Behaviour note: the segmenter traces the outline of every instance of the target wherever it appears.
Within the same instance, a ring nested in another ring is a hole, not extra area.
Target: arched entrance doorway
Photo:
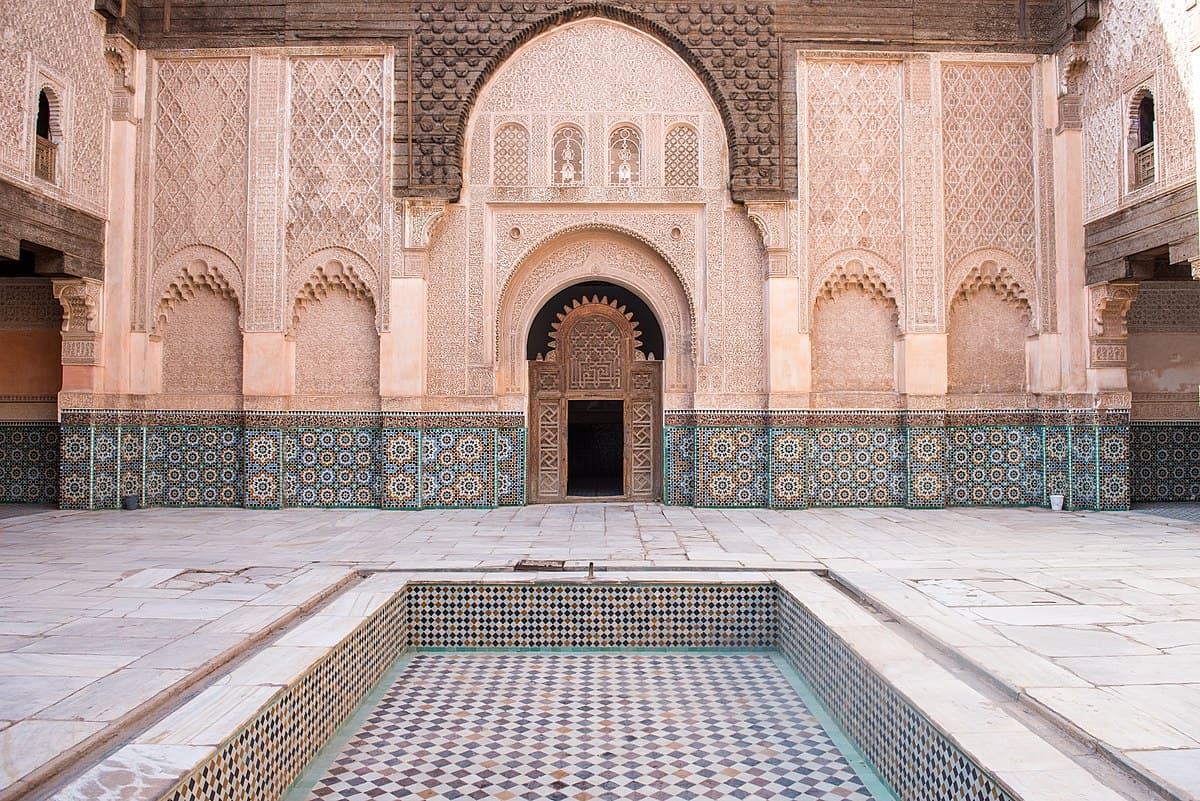
[[[556,294],[543,308],[531,331],[529,371],[530,422],[529,497],[535,503],[595,498],[653,501],[661,497],[661,437],[662,391],[661,332],[646,304],[619,287],[581,284]],[[611,295],[587,290],[611,288]],[[647,345],[657,344],[661,353],[655,354]],[[535,341],[541,337],[544,349]]]

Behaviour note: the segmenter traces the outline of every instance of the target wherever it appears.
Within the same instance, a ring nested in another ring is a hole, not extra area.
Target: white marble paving
[[[284,510],[154,509],[131,512],[43,512],[0,520],[0,735],[35,731],[29,751],[0,765],[0,789],[121,724],[121,702],[94,703],[103,686],[134,687],[138,670],[161,680],[146,684],[174,694],[195,670],[262,638],[301,606],[308,606],[358,569],[474,571],[508,566],[520,558],[569,559],[579,566],[652,568],[628,575],[664,580],[672,568],[708,569],[723,581],[739,575],[734,569],[826,568],[881,610],[1028,700],[1029,706],[1070,723],[1162,784],[1200,797],[1200,780],[1190,762],[1199,734],[1189,723],[1200,678],[1200,523],[1138,513],[1053,513],[1041,510],[832,509],[797,511],[696,509],[624,504],[584,504],[475,511]],[[322,647],[403,579],[384,572],[355,585],[321,612],[329,618],[283,647],[296,649],[274,681],[297,669],[303,649]],[[124,704],[132,711],[147,692],[129,690]],[[62,716],[70,721],[42,717],[59,704]],[[1033,787],[1040,772],[1019,772]]]

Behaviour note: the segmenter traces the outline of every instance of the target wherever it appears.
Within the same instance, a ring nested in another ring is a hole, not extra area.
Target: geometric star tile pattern
[[[314,801],[447,798],[508,799],[808,799],[815,801],[869,801],[875,798],[767,654],[654,654],[648,653],[424,654],[414,656],[364,723],[339,752],[306,797]]]

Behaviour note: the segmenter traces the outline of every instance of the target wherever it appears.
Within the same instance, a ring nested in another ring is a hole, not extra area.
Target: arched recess
[[[654,250],[634,238],[608,230],[580,230],[555,238],[531,254],[519,264],[501,294],[497,317],[498,349],[497,394],[520,397],[518,409],[527,393],[526,336],[538,312],[554,295],[570,286],[592,280],[602,280],[626,288],[644,300],[661,325],[664,343],[664,401],[668,407],[685,408],[695,387],[694,344],[694,316],[686,293],[676,274]]]
[[[954,287],[947,316],[948,390],[952,394],[1021,394],[1028,390],[1028,365],[1026,342],[1035,332],[1034,315],[1029,292],[1013,272],[1014,261],[1005,264],[991,258],[974,261],[966,272],[954,271],[961,276]]]
[[[153,310],[151,337],[162,342],[161,392],[168,395],[240,396],[242,389],[242,360],[243,352],[241,318],[242,304],[238,286],[229,280],[229,275],[237,273],[228,257],[212,248],[193,245],[166,262],[168,268],[179,263],[174,276],[160,294]]]
[[[737,149],[739,140],[729,103],[711,73],[680,38],[665,28],[630,10],[605,3],[585,3],[565,8],[546,16],[527,26],[509,38],[506,44],[487,61],[466,94],[466,102],[452,121],[455,143],[465,157],[467,150],[464,146],[477,102],[482,92],[497,71],[521,48],[542,34],[563,25],[592,19],[607,20],[622,23],[656,39],[675,53],[701,82],[719,113],[728,145],[731,151]]]
[[[353,252],[340,248],[328,248],[313,253],[302,263],[301,272],[308,276],[299,287],[293,300],[287,336],[295,346],[295,394],[302,396],[356,396],[369,398],[379,395],[379,336],[376,298],[364,277],[364,259]]]
[[[636,128],[641,141],[640,166],[648,170],[637,183],[644,186],[661,185],[662,130],[684,124],[697,132],[697,158],[703,165],[696,184],[725,192],[729,184],[729,155],[734,143],[720,113],[720,102],[690,64],[676,57],[658,36],[593,15],[552,29],[512,50],[474,97],[463,131],[463,175],[465,183],[475,188],[489,184],[489,142],[497,125],[519,122],[529,128],[532,186],[620,186],[610,173],[609,154],[611,133],[627,125]],[[555,135],[572,129],[579,133],[570,150],[581,160],[564,180],[556,148]],[[608,54],[607,59],[596,60],[596,51]]]
[[[896,367],[895,348],[899,333],[899,306],[888,266],[875,255],[864,251],[847,251],[830,260],[817,287],[812,312],[812,386],[814,392],[870,392],[891,393],[896,390]]]

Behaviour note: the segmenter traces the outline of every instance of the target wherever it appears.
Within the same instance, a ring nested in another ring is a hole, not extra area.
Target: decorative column
[[[1135,281],[1102,284],[1089,288],[1091,316],[1089,328],[1089,390],[1094,393],[1128,393],[1127,363],[1128,359],[1128,336],[1127,319],[1129,310],[1138,293],[1138,286]]]
[[[269,410],[279,408],[283,397],[293,391],[294,352],[284,333],[290,326],[288,303],[284,300],[285,255],[284,236],[287,202],[280,176],[286,168],[286,140],[284,118],[287,101],[286,60],[283,56],[256,54],[251,58],[251,94],[250,98],[251,134],[249,151],[250,193],[247,225],[251,233],[246,265],[245,306],[243,310],[243,396],[247,409]]]
[[[105,36],[104,53],[111,77],[112,97],[109,144],[108,221],[105,242],[104,293],[107,299],[104,305],[105,320],[102,326],[112,334],[103,345],[104,354],[97,359],[105,365],[102,391],[109,393],[124,393],[130,391],[129,341],[131,298],[134,271],[135,213],[138,137],[142,113],[138,104],[142,97],[137,91],[138,62],[137,51],[129,41],[120,35]]]
[[[89,393],[99,391],[102,369],[103,282],[89,277],[53,280],[53,294],[63,308],[62,339],[63,391]]]
[[[898,368],[900,392],[907,396],[909,405],[921,409],[936,409],[944,406],[948,375],[945,295],[943,268],[943,210],[939,132],[941,116],[939,78],[940,64],[927,56],[917,55],[905,59],[903,96],[904,268],[905,300]],[[925,505],[942,505],[932,501]]]
[[[394,399],[399,406],[418,407],[424,394],[426,359],[426,315],[428,252],[435,231],[445,211],[446,201],[436,199],[408,198],[401,201],[396,211],[403,234],[403,248],[397,248],[391,269],[390,286],[390,330],[381,335],[380,362],[380,393],[382,397]]]
[[[807,405],[807,396],[811,387],[811,351],[808,336],[800,332],[799,317],[802,299],[796,267],[797,261],[792,252],[792,203],[778,202],[747,202],[747,214],[758,230],[767,257],[768,337],[769,370],[768,377],[769,407],[774,408],[801,408]]]

